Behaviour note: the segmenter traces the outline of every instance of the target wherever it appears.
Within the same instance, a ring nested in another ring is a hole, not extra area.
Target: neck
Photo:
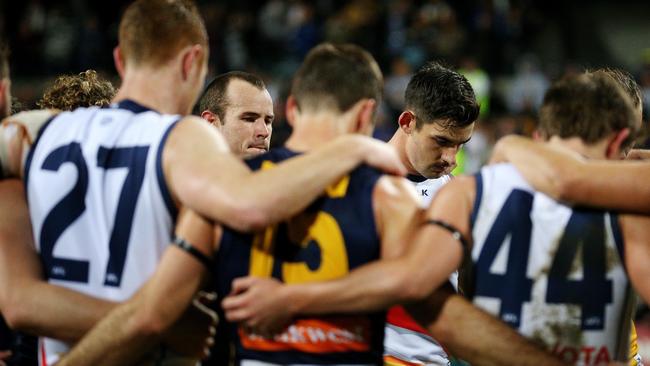
[[[319,113],[315,114],[310,114],[298,115],[293,123],[293,132],[285,144],[286,147],[296,151],[308,151],[325,144],[348,132],[345,128],[347,124],[342,120],[344,116],[331,113]]]
[[[186,105],[183,96],[178,87],[181,82],[176,74],[169,71],[167,66],[164,65],[158,68],[146,67],[131,68],[125,71],[121,86],[113,101],[118,102],[126,99],[130,99],[163,114],[180,114],[184,115],[189,113],[189,109]]]
[[[409,174],[418,175],[419,177],[420,173],[413,167],[407,155],[406,149],[407,135],[399,126],[397,130],[393,136],[388,142],[389,145],[393,146],[396,150],[401,161],[406,168]]]
[[[577,137],[573,137],[564,139],[554,136],[548,140],[548,144],[558,146],[562,146],[571,150],[589,159],[607,159],[606,153],[607,149],[607,141],[605,140],[597,142],[593,144],[587,144],[581,139]]]

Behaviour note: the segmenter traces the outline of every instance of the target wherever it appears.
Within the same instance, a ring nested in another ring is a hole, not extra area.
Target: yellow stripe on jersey
[[[405,361],[389,355],[384,355],[384,366],[419,366],[424,365],[421,363],[417,363]]]
[[[640,355],[638,353],[638,349],[637,336],[636,329],[634,323],[632,323],[630,332],[630,336],[629,359],[629,366],[643,366]]]

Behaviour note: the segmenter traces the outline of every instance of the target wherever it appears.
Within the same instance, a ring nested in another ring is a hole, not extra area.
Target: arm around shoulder
[[[204,215],[241,231],[255,230],[284,220],[303,210],[331,184],[363,162],[373,163],[399,173],[403,170],[396,153],[386,145],[361,136],[344,136],[316,150],[281,163],[272,169],[263,170],[253,173],[236,157],[228,152],[228,148],[218,131],[201,120],[188,116],[172,130],[163,155],[163,165],[167,182],[178,201]]]

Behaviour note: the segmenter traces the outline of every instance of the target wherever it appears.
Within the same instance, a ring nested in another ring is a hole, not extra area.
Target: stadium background
[[[481,116],[474,137],[461,153],[462,171],[473,173],[484,163],[495,140],[508,133],[530,134],[536,124],[535,115],[545,90],[551,81],[563,75],[601,66],[621,67],[633,74],[644,91],[644,117],[646,133],[638,143],[646,146],[650,103],[650,1],[575,0],[571,1],[544,0],[350,0],[240,0],[236,1],[198,1],[209,33],[211,52],[209,77],[230,70],[246,70],[262,75],[274,99],[276,117],[271,145],[280,145],[291,131],[282,114],[291,76],[309,49],[320,41],[351,42],[364,46],[378,59],[385,76],[385,98],[378,116],[377,137],[387,139],[396,127],[396,117],[403,105],[403,92],[412,72],[428,60],[434,59],[461,70],[470,80],[482,105]],[[94,69],[120,86],[112,62],[112,48],[116,45],[118,17],[130,1],[38,0],[0,0],[0,26],[10,43],[13,90],[17,110],[34,108],[44,89],[56,75]],[[641,350],[646,360],[650,360],[650,313],[641,305],[637,319]]]

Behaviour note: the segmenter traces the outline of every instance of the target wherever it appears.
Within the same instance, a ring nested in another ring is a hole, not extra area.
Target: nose
[[[264,139],[270,136],[272,127],[271,124],[266,124],[265,120],[260,118],[255,123],[255,127],[254,134],[255,132],[255,137]]]
[[[443,149],[442,156],[442,160],[446,162],[453,169],[456,165],[456,156],[459,150],[459,146],[453,146],[455,147],[450,147]]]

